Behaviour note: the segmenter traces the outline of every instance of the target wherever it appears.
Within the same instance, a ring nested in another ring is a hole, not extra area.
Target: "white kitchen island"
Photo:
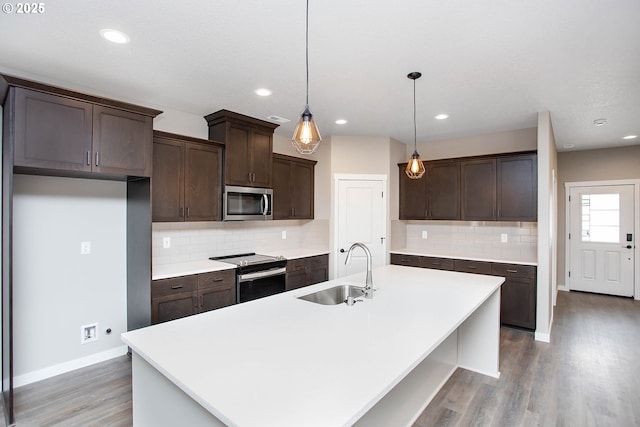
[[[360,285],[364,283],[364,273],[125,333],[121,337],[133,352],[133,426],[239,426],[243,427],[358,426],[410,426],[458,366],[494,377],[498,377],[500,288],[504,278],[390,265],[373,270],[375,297],[351,306],[344,304],[328,306],[301,300],[296,297],[347,282]]]

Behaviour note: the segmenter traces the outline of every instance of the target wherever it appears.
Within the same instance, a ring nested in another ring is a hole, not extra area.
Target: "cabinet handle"
[[[516,273],[519,271],[517,270],[511,269],[507,269],[506,272],[511,273]]]
[[[89,151],[87,151],[87,158],[86,156],[87,165],[90,166],[91,164],[91,152]]]
[[[184,208],[182,207],[180,207],[179,212],[179,217],[183,217],[184,215]]]
[[[170,289],[174,289],[174,290],[183,288],[183,286],[181,285],[175,285],[170,287],[172,288]]]
[[[224,280],[223,278],[217,278],[212,281],[214,282],[220,282]]]
[[[197,308],[198,306],[197,296],[193,296],[192,298],[193,300],[194,308]]]
[[[95,166],[99,166],[99,152],[96,152],[95,155]]]
[[[477,269],[477,267],[475,266],[468,266],[468,269]]]
[[[191,207],[187,206],[186,211],[186,217],[189,218],[190,218],[190,208]]]
[[[203,295],[200,295],[200,308],[203,308],[204,306],[204,299]]]
[[[435,265],[438,266],[442,264],[439,262],[432,262],[432,265]]]

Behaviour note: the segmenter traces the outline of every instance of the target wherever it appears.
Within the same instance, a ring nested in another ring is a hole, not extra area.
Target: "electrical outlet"
[[[80,254],[84,255],[92,253],[91,252],[91,242],[89,241],[83,241],[82,243],[81,241]]]
[[[98,340],[98,323],[92,323],[94,324],[82,325],[81,328],[81,344],[86,344],[86,343]]]
[[[504,233],[502,233],[501,236],[501,242],[503,243],[507,243],[508,241],[508,234]]]
[[[287,234],[286,230],[283,230],[281,233],[282,239],[286,239],[287,238]]]
[[[428,234],[427,230],[422,230],[422,234],[421,235],[422,239],[426,239],[428,238]]]
[[[169,237],[163,237],[163,248],[166,249],[170,248],[171,246],[171,238]]]

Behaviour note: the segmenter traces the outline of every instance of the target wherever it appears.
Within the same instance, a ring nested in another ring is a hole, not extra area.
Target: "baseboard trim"
[[[558,285],[557,290],[559,291],[570,292],[570,288],[568,286],[564,285]]]
[[[14,377],[14,388],[16,388],[39,381],[53,377],[57,375],[109,360],[123,355],[127,353],[128,347],[125,345],[105,351],[87,356],[82,358],[76,359],[39,370],[20,375]]]
[[[547,342],[545,343],[550,343],[550,334],[548,333],[543,333],[535,332],[535,333],[534,337],[536,341]]]

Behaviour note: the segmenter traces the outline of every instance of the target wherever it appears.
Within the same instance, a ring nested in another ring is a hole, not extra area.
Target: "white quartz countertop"
[[[467,254],[450,250],[428,250],[401,248],[403,249],[391,250],[390,253],[409,255],[426,256],[458,259],[478,261],[504,263],[537,266],[537,261],[535,257],[524,256],[512,254],[506,256],[475,254]]]
[[[152,280],[156,280],[182,276],[236,268],[233,264],[206,259],[207,260],[201,260],[153,266],[152,276]],[[290,249],[279,251],[261,251],[260,254],[275,256],[282,256],[289,260],[327,254],[331,252],[328,250],[301,248],[299,249]]]
[[[236,268],[236,266],[232,264],[207,259],[207,260],[194,261],[170,264],[153,266],[152,280],[156,280],[181,276],[197,274]]]
[[[349,306],[342,304],[330,306],[312,303],[295,297],[347,282],[364,284],[364,273],[331,281],[125,333],[121,337],[132,349],[197,402],[227,425],[247,427],[349,426],[355,422],[427,356],[494,292],[505,279],[498,277],[388,265],[372,271],[376,297]]]
[[[282,256],[288,260],[309,257],[328,254],[331,252],[328,250],[317,249],[301,248],[298,249],[290,249],[278,251],[268,251],[264,252],[265,255]]]

